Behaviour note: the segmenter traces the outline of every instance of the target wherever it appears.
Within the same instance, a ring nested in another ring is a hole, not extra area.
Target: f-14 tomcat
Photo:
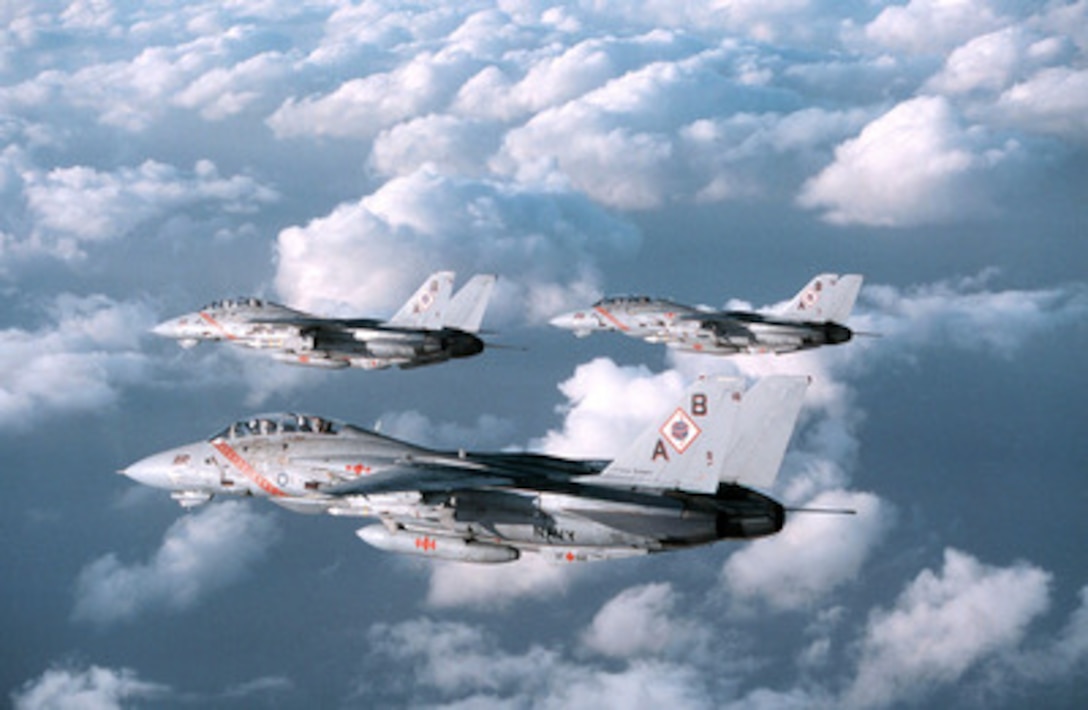
[[[571,460],[533,453],[474,453],[432,450],[321,417],[291,414],[259,416],[232,424],[207,440],[151,455],[120,472],[141,483],[167,490],[185,508],[203,504],[222,494],[263,497],[297,512],[378,518],[378,522],[357,530],[358,537],[379,549],[462,561],[495,563],[515,560],[524,553],[538,553],[556,561],[580,561],[622,557],[693,547],[725,539],[746,539],[774,534],[782,528],[786,514],[784,507],[760,491],[773,485],[802,403],[808,377],[778,376],[763,379],[746,391],[737,379],[698,379],[679,400],[612,462]]]
[[[557,316],[550,321],[554,326],[574,331],[575,336],[584,337],[596,331],[616,331],[654,343],[662,343],[683,351],[724,355],[740,353],[783,353],[848,342],[853,336],[851,329],[842,324],[850,314],[862,283],[861,275],[820,274],[814,278],[781,310],[771,313],[707,310],[644,296],[606,298],[595,303],[591,308]]]
[[[456,294],[451,296],[454,272],[438,272],[428,277],[408,302],[390,320],[322,318],[260,299],[246,298],[218,301],[199,310],[159,324],[151,332],[175,339],[185,348],[192,347],[202,341],[226,341],[242,347],[270,351],[274,358],[287,363],[330,369],[346,368],[379,369],[395,366],[402,368],[417,367],[475,355],[483,351],[485,343],[477,336],[496,278],[492,275],[476,275]]]

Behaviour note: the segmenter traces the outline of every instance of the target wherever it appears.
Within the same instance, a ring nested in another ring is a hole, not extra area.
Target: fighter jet
[[[654,343],[663,343],[680,351],[726,355],[741,353],[785,353],[847,342],[853,337],[853,331],[841,323],[849,316],[862,283],[861,275],[820,274],[814,278],[783,308],[776,312],[716,311],[683,305],[667,300],[641,296],[604,298],[588,309],[560,315],[549,321],[554,326],[570,330],[578,337],[585,337],[596,331],[616,331]]]
[[[380,369],[391,367],[412,368],[475,355],[483,351],[485,343],[477,336],[496,278],[492,275],[476,275],[455,295],[451,297],[454,273],[445,271],[430,275],[408,302],[390,320],[322,318],[257,298],[244,298],[214,302],[197,311],[159,324],[151,331],[159,335],[176,339],[182,347],[190,348],[202,341],[226,341],[241,347],[270,351],[272,357],[286,363],[331,369],[347,368]]]
[[[260,496],[296,512],[379,519],[357,531],[360,539],[381,550],[468,562],[501,563],[531,552],[559,562],[609,559],[688,548],[726,539],[747,539],[774,534],[783,527],[787,510],[762,492],[773,485],[809,383],[808,377],[778,376],[763,379],[748,390],[738,379],[700,378],[614,461],[571,460],[535,453],[474,453],[432,450],[326,418],[294,414],[264,415],[233,423],[209,439],[152,455],[119,471],[137,482],[171,491],[171,496],[186,508],[206,503],[218,495]]]

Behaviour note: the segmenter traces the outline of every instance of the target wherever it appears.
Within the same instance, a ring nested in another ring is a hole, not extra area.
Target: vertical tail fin
[[[697,493],[713,493],[721,481],[765,487],[773,483],[797,418],[808,382],[808,377],[775,376],[763,379],[746,392],[742,381],[728,378],[701,378],[689,388],[676,409],[641,434],[630,448],[614,460],[600,475],[599,479],[611,483],[656,488],[674,488]]]
[[[435,273],[428,277],[408,301],[388,322],[393,325],[411,327],[435,329],[441,328],[450,300],[454,275],[450,270]]]
[[[849,317],[862,284],[863,276],[856,274],[839,275],[830,273],[817,275],[794,297],[779,315],[802,320],[821,322],[828,321],[843,322]]]
[[[476,274],[451,298],[443,325],[472,333],[478,332],[496,282],[497,276],[486,274]]]
[[[736,421],[736,427],[724,458],[720,476],[720,481],[767,489],[773,486],[798,417],[809,381],[806,376],[777,376],[764,378],[748,391],[740,404],[741,412]]]

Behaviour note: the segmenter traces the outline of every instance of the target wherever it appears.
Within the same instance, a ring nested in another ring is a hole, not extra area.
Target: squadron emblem
[[[682,409],[677,409],[661,428],[661,433],[663,437],[677,453],[683,454],[697,438],[701,434],[701,430],[690,416]]]

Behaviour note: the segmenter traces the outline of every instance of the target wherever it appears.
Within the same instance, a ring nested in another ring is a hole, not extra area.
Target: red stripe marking
[[[595,310],[603,316],[620,330],[623,331],[629,331],[628,327],[620,321],[606,309],[602,306],[596,306]]]
[[[235,341],[236,337],[230,333],[214,318],[206,312],[201,311],[199,314],[201,318],[214,328],[218,330],[226,339]]]
[[[212,442],[213,447],[223,455],[231,464],[268,494],[275,497],[286,496],[286,493],[260,474],[226,442],[222,441]]]

